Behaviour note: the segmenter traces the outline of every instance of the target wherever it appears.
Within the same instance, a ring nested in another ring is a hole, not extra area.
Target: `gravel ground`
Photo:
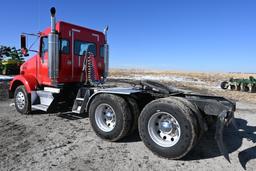
[[[83,170],[233,170],[255,170],[256,160],[256,148],[255,144],[256,140],[256,119],[255,115],[256,111],[256,104],[244,102],[238,102],[237,107],[236,118],[238,130],[231,126],[225,129],[224,136],[226,145],[230,153],[231,163],[230,165],[219,152],[216,142],[214,140],[214,128],[210,129],[204,136],[199,143],[184,159],[178,160],[171,160],[163,159],[153,154],[144,146],[137,133],[119,142],[112,143],[104,141],[97,137],[90,126],[88,115],[80,116],[68,113],[43,113],[37,112],[30,115],[22,115],[16,112],[15,108],[12,104],[12,100],[2,98],[0,102],[0,170]]]

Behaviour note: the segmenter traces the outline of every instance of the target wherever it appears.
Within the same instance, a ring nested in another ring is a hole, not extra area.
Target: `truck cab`
[[[13,96],[17,87],[23,85],[28,94],[30,92],[47,87],[57,88],[69,85],[72,86],[85,81],[86,77],[81,78],[81,73],[83,68],[83,64],[88,53],[92,54],[94,63],[93,62],[94,73],[96,72],[98,76],[97,80],[102,81],[107,78],[108,68],[108,46],[106,40],[106,32],[102,32],[79,26],[61,21],[55,23],[55,10],[51,10],[51,27],[46,28],[45,30],[39,33],[39,49],[37,53],[23,64],[20,68],[20,74],[13,78],[10,84],[10,96]],[[26,53],[26,39],[25,35],[21,35],[21,47]]]

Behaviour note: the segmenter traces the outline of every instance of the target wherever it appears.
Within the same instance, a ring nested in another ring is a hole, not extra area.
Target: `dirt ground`
[[[36,112],[30,115],[22,115],[16,112],[13,101],[6,98],[4,91],[1,91],[0,102],[0,170],[84,170],[233,170],[255,170],[256,160],[256,102],[245,100],[243,96],[249,93],[242,94],[238,93],[237,99],[232,96],[237,102],[237,110],[235,114],[238,130],[231,126],[225,129],[224,134],[224,141],[230,154],[231,164],[226,161],[219,151],[216,143],[214,139],[214,128],[211,128],[203,137],[195,148],[184,158],[180,160],[169,160],[161,158],[153,154],[146,148],[140,139],[137,132],[119,142],[110,142],[104,141],[97,137],[90,126],[89,119],[86,114],[82,116],[64,112],[60,113],[48,113]],[[181,88],[186,88],[205,93],[220,94],[230,98],[229,91],[216,90],[212,91],[208,85],[200,89],[198,86],[190,87],[183,82],[175,82],[169,83]],[[250,96],[256,97],[256,93]]]

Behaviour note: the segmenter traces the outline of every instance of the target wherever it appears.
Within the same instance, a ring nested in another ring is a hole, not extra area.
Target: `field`
[[[148,79],[157,80],[178,88],[205,94],[211,94],[224,96],[237,101],[237,111],[235,114],[238,130],[231,126],[225,129],[224,134],[224,141],[230,154],[231,164],[226,161],[219,151],[216,143],[214,139],[214,128],[210,128],[200,141],[198,145],[184,158],[180,160],[169,160],[161,158],[153,154],[143,145],[137,132],[119,142],[110,142],[104,141],[97,137],[90,126],[89,119],[87,114],[81,116],[66,112],[50,113],[36,112],[30,115],[22,115],[16,112],[15,108],[12,100],[7,99],[6,84],[1,83],[0,98],[0,170],[231,170],[255,170],[256,160],[256,148],[255,144],[256,140],[256,93],[235,92],[227,90],[221,90],[219,86],[220,82],[231,77],[240,78],[246,78],[251,75],[256,76],[255,74],[223,73],[197,73],[170,71],[140,70],[132,69],[127,70],[119,69],[111,69],[110,79],[122,78],[129,79]]]
[[[256,94],[252,93],[241,92],[233,91],[225,91],[220,88],[220,84],[222,81],[229,80],[229,78],[248,78],[250,75],[256,78],[256,74],[234,73],[211,73],[189,72],[167,71],[151,70],[121,69],[112,69],[111,72],[111,78],[119,78],[142,79],[151,79],[160,81],[168,84],[171,86],[175,86],[182,89],[187,89],[191,90],[205,94],[210,94],[222,96],[238,101],[242,100],[248,102],[256,103],[256,97],[255,99]]]

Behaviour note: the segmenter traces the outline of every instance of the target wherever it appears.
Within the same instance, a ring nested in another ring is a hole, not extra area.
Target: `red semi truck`
[[[107,29],[102,32],[71,24],[64,22],[55,22],[55,8],[51,8],[51,27],[50,27],[39,33],[40,46],[37,54],[23,64],[20,69],[20,75],[15,76],[10,84],[9,91],[10,97],[14,97],[15,105],[17,111],[23,114],[28,114],[35,110],[49,111],[55,108],[61,102],[71,102],[72,112],[80,114],[88,112],[92,128],[99,137],[109,141],[117,141],[138,129],[141,138],[145,145],[154,153],[162,157],[173,159],[179,159],[186,155],[196,144],[207,129],[209,125],[208,120],[215,120],[217,125],[215,137],[221,152],[224,154],[225,158],[229,160],[228,154],[223,142],[222,132],[224,127],[234,120],[235,103],[222,97],[187,93],[157,82],[145,80],[137,81],[122,81],[131,83],[131,87],[109,87],[105,84],[108,75],[109,55],[109,47],[107,43]],[[21,47],[26,54],[26,35],[21,35]]]

